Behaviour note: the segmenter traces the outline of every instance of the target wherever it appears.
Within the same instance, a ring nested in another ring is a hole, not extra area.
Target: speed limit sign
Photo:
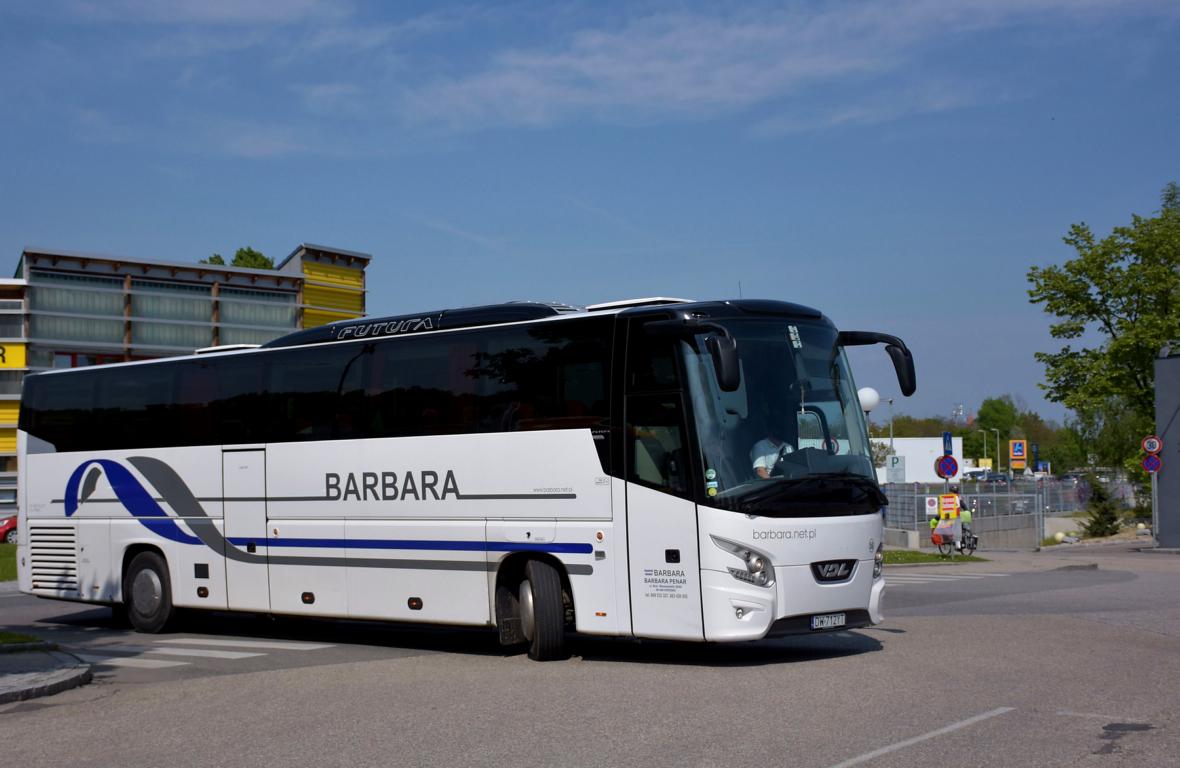
[[[1164,444],[1159,436],[1151,435],[1144,438],[1141,444],[1142,449],[1148,454],[1153,455],[1160,453]]]

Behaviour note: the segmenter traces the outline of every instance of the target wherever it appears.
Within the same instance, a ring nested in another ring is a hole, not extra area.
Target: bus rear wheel
[[[135,629],[141,632],[153,634],[162,632],[168,627],[175,613],[171,598],[171,592],[167,566],[163,558],[154,552],[142,552],[134,557],[128,568],[124,584],[124,602],[127,618]]]
[[[530,659],[541,661],[562,659],[566,657],[564,615],[561,580],[557,571],[551,564],[538,560],[530,560],[526,566],[525,579],[521,582],[518,593],[522,633],[528,642],[528,655]]]

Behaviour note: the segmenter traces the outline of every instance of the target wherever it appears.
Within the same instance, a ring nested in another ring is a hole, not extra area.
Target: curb
[[[58,650],[58,646],[54,643],[45,641],[35,641],[37,642],[0,644],[0,654],[15,653],[29,651],[54,651]]]
[[[25,673],[17,673],[6,676],[12,678],[27,678],[24,684],[15,686],[10,690],[0,692],[0,705],[48,696],[81,686],[91,682],[93,677],[91,665],[82,662],[71,654],[54,650],[44,651],[50,654],[56,659],[67,664],[56,669]]]

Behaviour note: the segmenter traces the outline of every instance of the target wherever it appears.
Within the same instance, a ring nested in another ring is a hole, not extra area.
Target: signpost
[[[954,457],[949,455],[944,455],[936,460],[935,465],[935,471],[937,475],[945,480],[955,476],[958,472],[958,464]]]
[[[1163,448],[1163,441],[1158,435],[1149,435],[1142,440],[1141,447],[1148,454],[1141,463],[1151,478],[1152,530],[1153,543],[1158,547],[1158,474],[1162,468],[1162,460],[1159,454]]]
[[[886,474],[886,483],[905,483],[905,456],[891,455],[887,457]]]
[[[948,431],[944,431],[942,434],[943,442],[943,455],[948,456],[953,454],[953,442],[952,433]]]

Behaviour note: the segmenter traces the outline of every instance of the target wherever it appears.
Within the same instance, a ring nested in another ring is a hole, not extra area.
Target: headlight
[[[883,557],[883,543],[877,545],[874,559],[873,574],[874,580],[880,578],[883,573],[884,558]]]
[[[734,555],[743,561],[744,568],[729,566],[728,571],[734,578],[747,583],[764,587],[768,587],[774,583],[773,570],[769,556],[744,545],[711,535],[711,539],[719,547]]]

